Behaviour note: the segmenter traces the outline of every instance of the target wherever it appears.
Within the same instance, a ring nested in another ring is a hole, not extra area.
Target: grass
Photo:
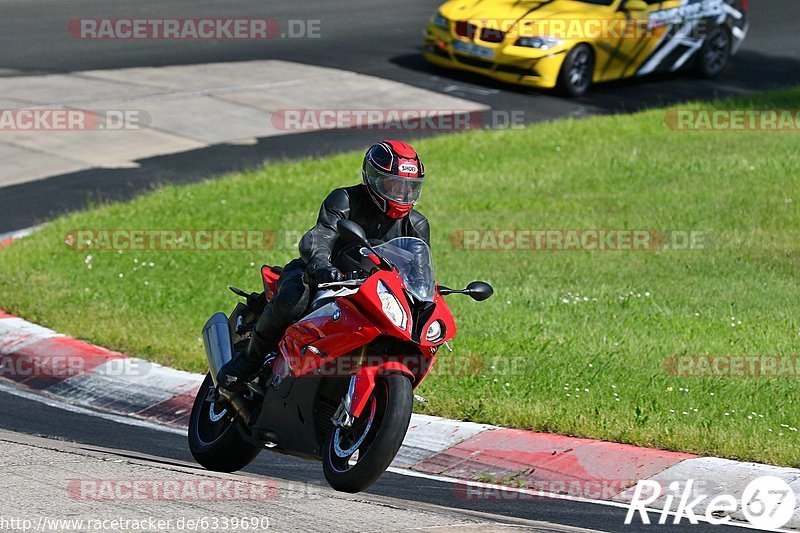
[[[665,359],[674,355],[798,355],[800,338],[798,263],[800,156],[797,133],[747,132],[685,133],[666,129],[663,109],[627,116],[608,116],[535,125],[523,130],[478,131],[417,142],[430,176],[419,208],[431,219],[437,278],[451,287],[484,278],[495,286],[496,296],[482,304],[458,296],[448,298],[460,328],[453,354],[442,354],[442,368],[423,384],[424,412],[469,420],[782,465],[800,466],[800,395],[795,378],[693,378],[673,376],[665,370]],[[9,311],[77,337],[185,370],[205,371],[199,330],[211,312],[232,309],[237,298],[226,290],[228,285],[259,288],[258,265],[265,261],[282,265],[297,253],[281,243],[272,251],[192,252],[76,252],[63,245],[64,234],[76,228],[235,228],[303,232],[312,225],[320,202],[329,189],[358,181],[359,152],[311,161],[287,162],[191,186],[167,186],[128,203],[105,205],[57,219],[32,236],[0,252],[0,304]],[[705,249],[643,252],[469,251],[454,246],[450,237],[456,230],[476,229],[613,228],[705,231],[711,242]],[[714,104],[717,108],[800,108],[800,89]]]

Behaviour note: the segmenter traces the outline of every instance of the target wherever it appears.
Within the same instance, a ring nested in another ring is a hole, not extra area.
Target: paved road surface
[[[511,497],[500,500],[464,500],[450,483],[387,472],[364,494],[367,499],[375,497],[390,497],[405,501],[412,508],[418,504],[430,504],[454,509],[471,510],[514,519],[528,520],[610,532],[627,531],[664,531],[696,533],[720,532],[720,527],[703,524],[696,525],[662,526],[624,525],[625,508],[557,499],[542,498],[518,500]],[[176,461],[193,463],[186,441],[185,435],[121,423],[80,412],[73,412],[47,405],[16,394],[9,394],[9,386],[0,381],[0,429],[31,435],[120,450],[122,456],[138,457],[143,454],[157,458],[165,464],[172,464]],[[315,490],[327,487],[321,471],[321,464],[271,453],[262,453],[246,470],[251,474],[268,477],[297,490],[297,484],[307,484]],[[86,475],[94,475],[90,468]]]
[[[3,461],[0,465],[0,489],[4,496],[0,529],[14,528],[14,519],[25,529],[28,524],[40,531],[89,531],[98,529],[98,524],[109,531],[120,530],[176,531],[208,528],[248,530],[335,532],[391,530],[396,531],[508,532],[522,529],[539,532],[579,532],[588,530],[448,508],[382,496],[348,495],[326,488],[261,476],[212,473],[191,464],[122,450],[60,442],[49,439],[0,430],[0,442],[3,448]],[[123,525],[114,527],[114,520]]]

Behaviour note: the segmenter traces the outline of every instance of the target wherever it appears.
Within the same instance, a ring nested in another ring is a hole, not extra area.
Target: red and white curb
[[[32,226],[34,227],[27,228],[6,233],[0,234],[0,249],[4,248],[8,246],[14,241],[20,239],[29,235],[41,227],[39,226]]]
[[[393,470],[454,481],[456,496],[465,499],[524,499],[528,497],[560,497],[622,505],[630,502],[638,480],[651,480],[663,488],[661,497],[647,506],[651,509],[667,509],[672,515],[681,496],[678,492],[670,498],[668,488],[673,481],[685,487],[687,480],[696,480],[692,496],[728,494],[741,502],[748,483],[762,476],[775,476],[786,481],[800,499],[800,470],[657,450],[594,440],[531,432],[415,414],[412,419],[407,436],[393,465]],[[105,349],[55,332],[0,310],[0,376],[22,388],[71,405],[181,429],[186,428],[194,397],[204,376],[173,369]],[[795,505],[793,517],[785,527],[800,530],[800,508]],[[706,498],[692,508],[696,515],[703,516],[711,498]],[[745,521],[742,509],[738,508],[725,513],[735,520]],[[500,485],[525,488],[504,489]]]

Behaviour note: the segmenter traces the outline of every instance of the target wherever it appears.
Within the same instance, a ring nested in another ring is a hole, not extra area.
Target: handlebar
[[[326,289],[336,287],[359,287],[364,283],[365,279],[354,279],[350,280],[346,280],[334,282],[325,283],[317,284],[317,288],[322,289]]]
[[[334,287],[359,287],[367,278],[362,276],[360,272],[356,271],[352,271],[345,273],[344,278],[338,281],[315,284],[318,289],[326,289]]]

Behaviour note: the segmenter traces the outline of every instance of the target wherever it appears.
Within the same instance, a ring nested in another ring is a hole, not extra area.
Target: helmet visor
[[[384,173],[368,164],[365,171],[366,178],[370,186],[382,197],[387,200],[401,204],[414,204],[418,201],[421,194],[424,178],[416,178],[396,176],[396,175]]]

